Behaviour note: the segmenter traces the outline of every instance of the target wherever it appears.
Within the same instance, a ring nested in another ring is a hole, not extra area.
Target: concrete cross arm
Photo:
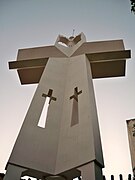
[[[45,67],[49,58],[52,57],[57,57],[59,58],[66,57],[66,55],[54,46],[46,46],[42,47],[39,47],[23,49],[19,49],[18,52],[17,57],[17,61],[15,61],[9,62],[9,69],[17,69],[18,74],[21,82],[21,84],[29,84],[38,83]]]
[[[17,57],[17,61],[9,62],[9,69],[23,69],[27,68],[42,67],[46,65],[48,58],[53,57],[66,57],[66,55],[64,54],[54,46],[45,46],[43,47],[39,47],[23,49],[19,49],[18,52]]]
[[[92,77],[95,78],[103,78],[112,77],[125,76],[126,66],[126,59],[131,57],[131,51],[129,50],[123,50],[119,51],[115,51],[96,53],[86,54],[88,59],[89,59],[91,65],[92,73]]]
[[[129,58],[131,57],[131,51],[129,50],[123,50],[119,51],[112,51],[104,52],[94,53],[90,53],[86,54],[91,63],[96,63],[111,61],[119,60]]]
[[[88,42],[83,42],[77,48],[77,50],[75,46],[75,52],[71,53],[71,57],[80,55],[85,54],[89,60],[91,65],[92,75],[93,78],[100,78],[113,77],[124,76],[125,74],[126,62],[126,58],[130,58],[131,54],[130,50],[125,50],[123,42],[123,40],[112,40],[110,41]],[[19,49],[17,57],[17,61],[9,62],[9,69],[17,69],[18,74],[21,82],[21,84],[27,84],[38,83],[46,65],[48,61],[48,59],[52,57],[57,58],[66,58],[67,56],[63,51],[59,49],[55,46],[46,46],[42,47],[31,48],[23,49]],[[68,46],[67,49],[68,51]]]
[[[129,50],[125,50],[123,40],[109,40],[107,41],[88,42],[83,43],[74,53],[72,56],[77,56],[83,54],[85,54],[89,60],[90,64],[91,64],[92,76],[94,78],[102,78],[113,77],[124,76],[125,74],[126,62],[126,58],[130,58],[131,56],[131,51]]]

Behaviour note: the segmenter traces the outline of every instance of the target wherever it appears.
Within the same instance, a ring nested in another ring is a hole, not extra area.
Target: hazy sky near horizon
[[[0,82],[1,86],[0,91],[0,116],[1,114],[0,123],[0,171],[3,171],[7,162],[20,129],[37,85],[20,85],[19,79],[16,70],[8,70],[8,61],[15,60],[16,58],[18,49],[39,46],[53,45],[59,33],[66,36],[71,36],[74,28],[76,35],[83,31],[88,41],[97,41],[117,39],[123,39],[126,49],[131,49],[132,53],[132,58],[127,60],[126,73],[126,77],[100,79],[94,80],[94,86],[101,134],[105,166],[104,172],[108,177],[111,173],[117,176],[121,173],[125,175],[131,172],[131,165],[126,125],[126,120],[129,119],[135,118],[135,16],[130,11],[130,0],[0,0]]]

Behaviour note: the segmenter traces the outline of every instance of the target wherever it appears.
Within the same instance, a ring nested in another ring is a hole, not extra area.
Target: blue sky
[[[73,29],[75,29],[75,35],[83,31],[88,41],[98,41],[116,39],[124,39],[125,49],[131,49],[132,53],[132,58],[127,60],[126,73],[125,77],[101,79],[94,80],[94,84],[101,134],[105,165],[104,174],[108,176],[113,173],[117,176],[121,173],[125,175],[131,172],[131,165],[126,126],[126,120],[131,119],[135,117],[135,69],[135,16],[130,11],[130,1],[128,0],[79,0],[11,0],[0,0],[0,82],[1,86],[0,93],[0,116],[0,140],[1,144],[0,151],[0,171],[3,171],[8,159],[20,128],[36,88],[36,85],[29,85],[21,86],[16,71],[14,70],[9,71],[8,66],[8,61],[15,60],[17,55],[17,50],[21,48],[50,45],[54,44],[59,33],[69,37],[72,33]]]

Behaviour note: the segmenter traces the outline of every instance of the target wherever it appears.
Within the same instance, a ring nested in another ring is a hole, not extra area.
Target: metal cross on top
[[[85,34],[81,33],[75,37],[73,36],[69,38],[59,35],[54,45],[24,49],[19,49],[17,57],[17,61],[9,62],[9,69],[17,69],[21,84],[29,84],[38,83],[38,86],[28,111],[25,118],[21,129],[7,164],[7,173],[4,180],[19,180],[22,175],[30,175],[39,179],[43,179],[50,180],[54,179],[65,180],[63,179],[71,180],[74,178],[82,176],[83,180],[102,180],[102,169],[104,165],[98,120],[93,85],[93,78],[103,78],[125,76],[126,58],[130,58],[130,50],[125,50],[124,45],[122,40],[115,40],[91,42],[86,42]],[[51,103],[47,105],[48,109],[45,128],[40,128],[38,125],[39,120],[43,112],[45,101],[49,96]],[[74,96],[72,94],[74,90]],[[48,94],[43,93],[48,92]]]

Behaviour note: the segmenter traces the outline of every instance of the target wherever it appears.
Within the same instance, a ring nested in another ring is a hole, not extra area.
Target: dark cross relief
[[[82,90],[78,92],[78,87],[74,88],[74,95],[71,96],[70,99],[73,99],[72,114],[71,122],[71,126],[73,126],[79,123],[78,112],[78,94],[79,96],[82,92]]]
[[[49,105],[51,102],[51,100],[56,101],[56,98],[52,96],[53,90],[51,89],[49,89],[48,94],[44,94],[43,92],[42,97],[45,97],[45,103],[41,113],[40,118],[38,124],[39,127],[44,128],[45,128],[46,124],[47,115],[48,113]]]
[[[47,95],[43,93],[42,96],[46,98],[47,96],[50,100],[49,103],[50,105],[51,100],[57,101],[56,100],[56,98],[52,96],[53,90],[51,89],[50,88]]]

